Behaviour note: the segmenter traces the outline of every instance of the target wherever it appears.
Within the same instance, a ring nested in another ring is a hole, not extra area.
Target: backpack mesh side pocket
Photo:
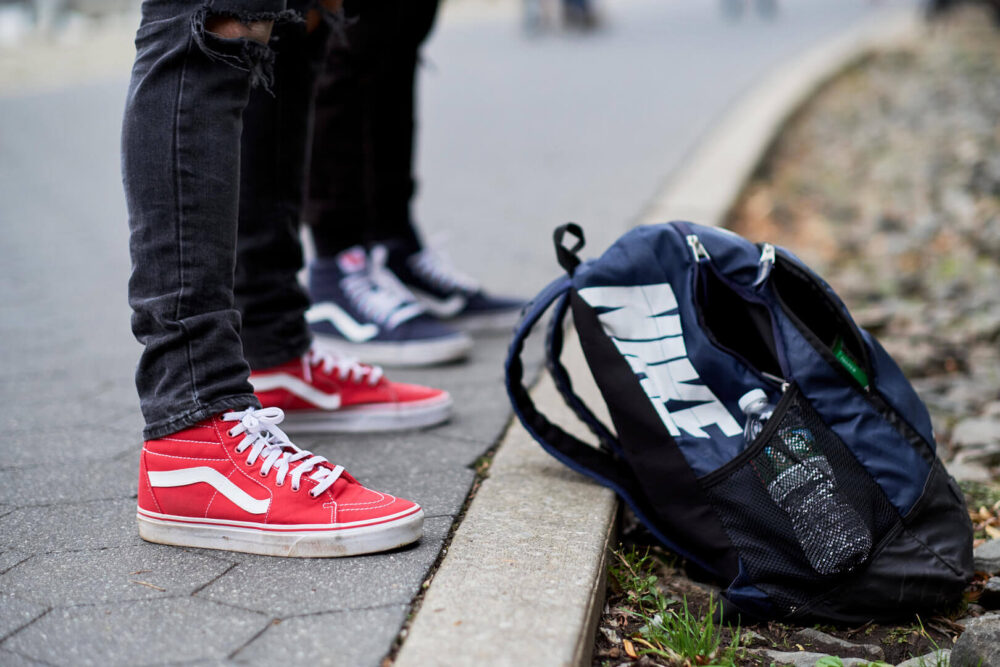
[[[789,614],[868,563],[882,538],[899,518],[882,490],[839,439],[825,426],[794,386],[790,387],[765,429],[724,476],[712,479],[708,492],[752,582]]]

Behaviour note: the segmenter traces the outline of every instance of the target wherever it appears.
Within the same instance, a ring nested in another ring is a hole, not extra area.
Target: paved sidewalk
[[[399,632],[474,479],[473,463],[500,438],[510,415],[500,380],[506,336],[479,339],[470,363],[426,371],[391,372],[391,377],[445,387],[457,397],[457,417],[441,429],[395,436],[298,439],[302,445],[343,464],[363,481],[419,501],[427,511],[426,536],[417,546],[387,555],[340,560],[293,561],[145,544],[135,534],[134,516],[140,422],[131,377],[139,347],[129,337],[125,288],[128,272],[123,204],[118,173],[117,140],[125,81],[119,79],[0,99],[0,402],[0,650],[0,664],[106,664],[305,661],[350,665],[378,665]],[[430,46],[424,91],[423,192],[420,209],[429,229],[454,229],[456,263],[477,272],[489,286],[525,293],[536,291],[555,271],[549,239],[552,226],[574,216],[586,225],[594,253],[615,238],[731,99],[775,63],[866,15],[864,7],[826,6],[812,0],[791,3],[781,40],[767,24],[726,25],[710,10],[656,0],[630,0],[614,6],[615,24],[592,42],[563,36],[527,43],[511,23],[474,17],[444,24]],[[709,49],[694,70],[685,57],[691,48],[727,42],[732,51]]]

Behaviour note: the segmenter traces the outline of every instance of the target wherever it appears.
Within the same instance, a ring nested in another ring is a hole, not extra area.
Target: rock
[[[957,667],[975,666],[984,667],[1000,667],[1000,615],[992,614],[970,620],[965,626],[965,631],[953,647],[951,654],[951,664]]]
[[[945,463],[945,466],[949,474],[957,481],[967,481],[983,483],[989,483],[993,480],[990,471],[984,466],[974,461],[958,459]]]
[[[767,649],[752,651],[751,652],[779,665],[791,665],[794,667],[813,667],[818,660],[830,654],[804,651],[785,652]],[[844,667],[863,667],[870,663],[868,659],[848,657],[842,659]]]
[[[984,417],[965,418],[956,425],[952,433],[952,444],[961,447],[978,447],[985,448],[1000,444],[1000,421],[994,418]]]
[[[984,585],[979,601],[980,604],[987,609],[996,609],[1000,608],[1000,577],[993,576]]]
[[[745,646],[753,642],[771,643],[768,639],[762,635],[752,630],[744,629],[741,632],[741,644]]]
[[[982,572],[986,572],[993,575],[1000,574],[1000,540],[993,539],[986,542],[974,550],[974,570]]]
[[[796,642],[806,647],[842,657],[852,657],[865,658],[870,661],[875,660],[881,660],[885,658],[884,651],[880,646],[867,644],[858,644],[832,636],[812,628],[806,628],[793,633],[791,637]]]
[[[898,664],[896,667],[934,667],[937,665],[948,665],[950,659],[951,649],[942,649],[942,650],[929,653],[923,656],[915,657]]]

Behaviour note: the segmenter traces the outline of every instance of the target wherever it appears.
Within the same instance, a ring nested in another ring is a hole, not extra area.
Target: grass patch
[[[622,641],[622,649],[626,657],[634,658],[649,656],[670,665],[734,667],[743,652],[739,629],[717,624],[715,618],[721,606],[711,594],[706,601],[696,607],[689,603],[687,594],[678,597],[664,593],[660,588],[658,570],[665,568],[672,570],[676,565],[676,560],[663,552],[632,546],[615,550],[609,568],[611,586],[624,604],[618,609],[628,630]]]

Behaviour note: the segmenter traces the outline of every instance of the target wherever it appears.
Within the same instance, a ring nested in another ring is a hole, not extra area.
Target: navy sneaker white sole
[[[424,400],[399,403],[374,404],[342,407],[335,410],[286,410],[282,429],[289,433],[350,433],[400,431],[430,427],[446,421],[451,417],[453,401],[449,394],[445,394]]]
[[[359,359],[365,363],[396,367],[414,367],[435,365],[462,360],[469,354],[473,346],[473,340],[464,333],[440,339],[410,340],[403,342],[349,342],[342,338],[313,331],[315,343],[334,354]]]

